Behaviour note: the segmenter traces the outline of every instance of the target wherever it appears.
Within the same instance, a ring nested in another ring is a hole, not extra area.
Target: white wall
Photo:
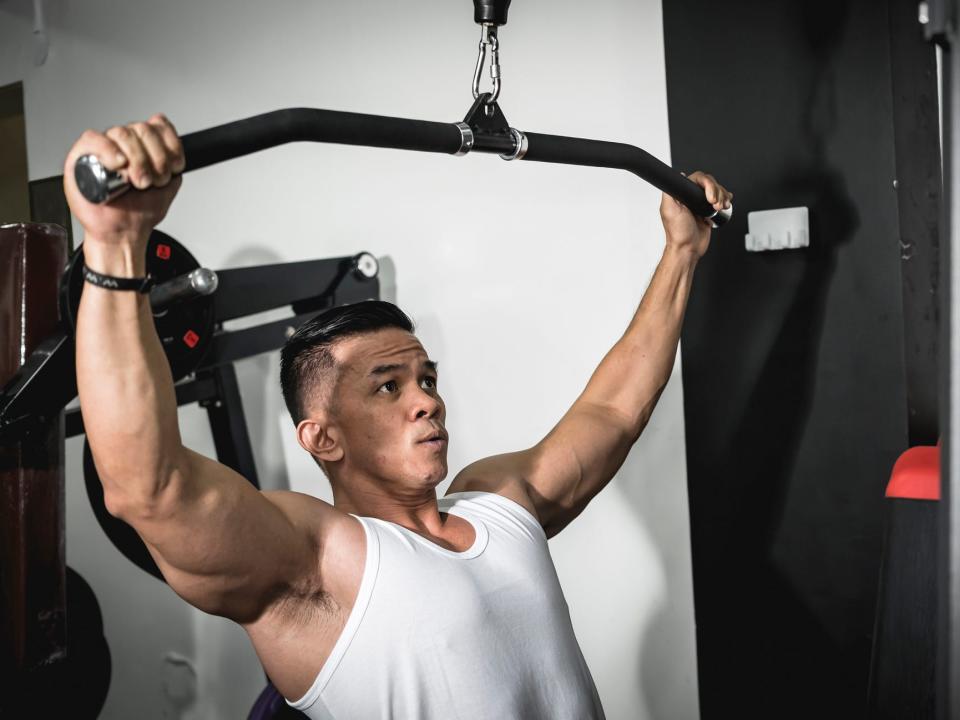
[[[426,349],[442,363],[442,388],[449,410],[451,476],[470,460],[531,445],[559,418],[629,320],[663,247],[656,191],[626,172],[517,162],[509,165],[493,156],[458,158],[349,147],[296,144],[190,174],[163,228],[211,267],[351,254],[364,248],[391,262],[396,286],[385,291],[415,318]],[[44,67],[32,66],[30,2],[0,0],[0,84],[24,80],[30,177],[58,174],[68,146],[85,127],[101,128],[165,111],[184,132],[282,107],[319,107],[443,121],[460,120],[471,102],[469,89],[479,34],[468,0],[239,3],[47,0],[51,52]],[[698,713],[681,389],[677,370],[645,434],[616,479],[576,522],[550,543],[580,641],[610,718],[696,718]],[[517,0],[500,35],[504,86],[501,103],[510,122],[520,129],[628,142],[669,158],[661,11],[657,0],[580,2]],[[262,685],[262,675],[242,633],[228,623],[191,610],[162,585],[127,563],[102,536],[83,497],[76,441],[71,441],[68,471],[68,561],[90,580],[100,599],[115,664],[105,718],[176,716],[163,689],[181,681],[163,657],[171,651],[190,659],[198,671],[198,704],[183,717],[241,718]],[[323,495],[325,482],[294,442],[278,398],[275,358],[261,357],[240,366],[249,419],[265,484],[306,486]],[[203,413],[189,408],[180,414],[187,444],[212,453]]]

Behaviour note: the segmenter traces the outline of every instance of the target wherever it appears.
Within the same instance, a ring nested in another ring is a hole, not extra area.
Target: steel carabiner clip
[[[487,47],[490,46],[490,75],[493,85],[493,89],[486,101],[488,109],[496,102],[500,94],[501,86],[499,56],[499,43],[497,35],[497,26],[489,24],[484,24],[481,29],[482,31],[476,68],[474,74],[472,91],[474,99],[478,99],[480,95],[480,80],[487,53]]]

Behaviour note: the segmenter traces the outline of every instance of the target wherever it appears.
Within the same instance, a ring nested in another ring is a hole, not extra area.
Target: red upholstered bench
[[[937,644],[937,585],[938,581],[937,548],[940,489],[940,447],[916,446],[903,453],[895,463],[886,489],[885,538],[880,573],[868,697],[868,716],[874,720],[929,720],[937,717],[935,688]]]
[[[940,500],[940,450],[939,446],[918,446],[910,448],[899,457],[894,466],[884,495],[888,498],[897,498],[923,500]]]

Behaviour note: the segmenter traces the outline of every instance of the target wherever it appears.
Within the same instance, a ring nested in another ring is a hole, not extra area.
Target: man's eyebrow
[[[402,364],[387,364],[376,366],[371,370],[370,375],[375,376],[382,375],[397,371],[405,368],[406,366]],[[422,363],[425,368],[434,372],[437,372],[438,368],[438,362],[430,360],[426,360]]]
[[[373,368],[370,373],[371,376],[387,374],[403,368],[404,366],[400,364],[386,364],[384,365],[380,365]]]

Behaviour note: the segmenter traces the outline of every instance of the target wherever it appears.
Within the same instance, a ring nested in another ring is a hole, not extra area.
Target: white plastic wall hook
[[[809,246],[809,215],[807,207],[797,207],[753,212],[748,213],[748,233],[745,237],[745,246],[748,251],[758,251],[803,248]]]

